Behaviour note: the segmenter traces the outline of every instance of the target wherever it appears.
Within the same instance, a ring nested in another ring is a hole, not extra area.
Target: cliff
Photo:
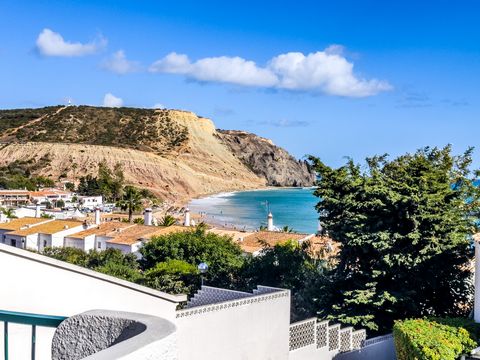
[[[17,160],[32,163],[48,158],[49,162],[36,171],[36,175],[46,176],[55,181],[73,181],[87,174],[96,174],[99,162],[104,161],[113,168],[117,162],[122,164],[127,182],[153,191],[164,198],[179,203],[194,197],[218,192],[259,188],[269,185],[312,185],[306,180],[308,172],[306,165],[293,159],[285,150],[273,146],[269,148],[271,160],[262,155],[251,165],[238,153],[238,149],[230,145],[226,133],[217,131],[212,121],[187,111],[122,108],[105,108],[85,106],[57,107],[37,109],[0,110],[0,166],[5,166]],[[266,140],[249,133],[249,143],[242,142],[243,148],[253,147],[249,152],[266,151]]]
[[[243,163],[257,175],[267,180],[267,184],[271,186],[312,186],[315,181],[315,174],[305,161],[297,160],[285,150],[275,145],[272,141],[247,132],[232,130],[217,130],[217,135]]]

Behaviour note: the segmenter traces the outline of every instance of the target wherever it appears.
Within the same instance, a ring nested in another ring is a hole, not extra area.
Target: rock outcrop
[[[299,186],[304,187],[313,185],[315,181],[315,175],[311,168],[305,161],[297,160],[285,150],[277,146],[270,140],[247,132],[234,130],[217,130],[218,136],[242,162],[257,175],[266,179],[269,186]]]
[[[122,108],[101,108],[86,106],[58,107],[37,109],[0,110],[0,166],[6,166],[15,161],[35,163],[42,158],[49,158],[49,164],[41,167],[36,175],[46,176],[54,181],[77,181],[79,177],[89,174],[96,175],[99,163],[104,162],[112,169],[118,162],[122,165],[127,183],[149,189],[163,198],[178,203],[183,203],[193,197],[226,191],[256,189],[268,186],[311,186],[315,176],[304,162],[296,160],[284,150],[276,146],[270,141],[252,134],[235,131],[218,131],[212,121],[187,111]]]

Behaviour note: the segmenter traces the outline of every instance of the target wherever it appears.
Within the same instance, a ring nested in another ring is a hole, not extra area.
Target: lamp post
[[[208,269],[208,265],[205,263],[203,262],[199,264],[198,267],[197,267],[201,275],[201,287],[203,287],[204,280],[202,275],[206,273]]]

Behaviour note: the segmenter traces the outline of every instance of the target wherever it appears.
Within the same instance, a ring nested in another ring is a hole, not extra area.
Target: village
[[[140,258],[139,248],[153,237],[178,232],[188,231],[196,226],[195,217],[188,208],[184,209],[181,217],[177,217],[169,226],[160,226],[160,220],[155,217],[152,208],[146,207],[141,214],[136,216],[133,222],[129,222],[126,214],[119,211],[114,204],[105,204],[102,196],[78,196],[73,192],[56,188],[48,188],[37,191],[17,190],[0,190],[0,207],[4,208],[0,215],[0,242],[14,247],[41,252],[48,247],[68,247],[80,249],[86,252],[93,250],[100,251],[112,248],[120,250],[123,254],[133,254]],[[207,226],[207,232],[228,236],[239,245],[245,254],[259,255],[262,249],[291,241],[301,244],[308,241],[312,252],[321,256],[334,252],[336,246],[327,238],[319,234],[302,234],[282,231],[274,226],[273,215],[268,213],[266,228],[256,231],[244,231],[219,227]]]

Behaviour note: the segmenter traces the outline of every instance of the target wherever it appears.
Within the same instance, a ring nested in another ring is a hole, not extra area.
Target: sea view
[[[234,227],[249,230],[258,229],[261,225],[265,225],[269,207],[274,217],[274,225],[279,228],[287,226],[297,232],[314,233],[317,229],[318,214],[314,208],[318,200],[313,194],[314,188],[284,188],[282,189],[272,189],[223,193],[203,198],[192,200],[188,207],[193,213],[204,214],[208,222],[228,227]]]

